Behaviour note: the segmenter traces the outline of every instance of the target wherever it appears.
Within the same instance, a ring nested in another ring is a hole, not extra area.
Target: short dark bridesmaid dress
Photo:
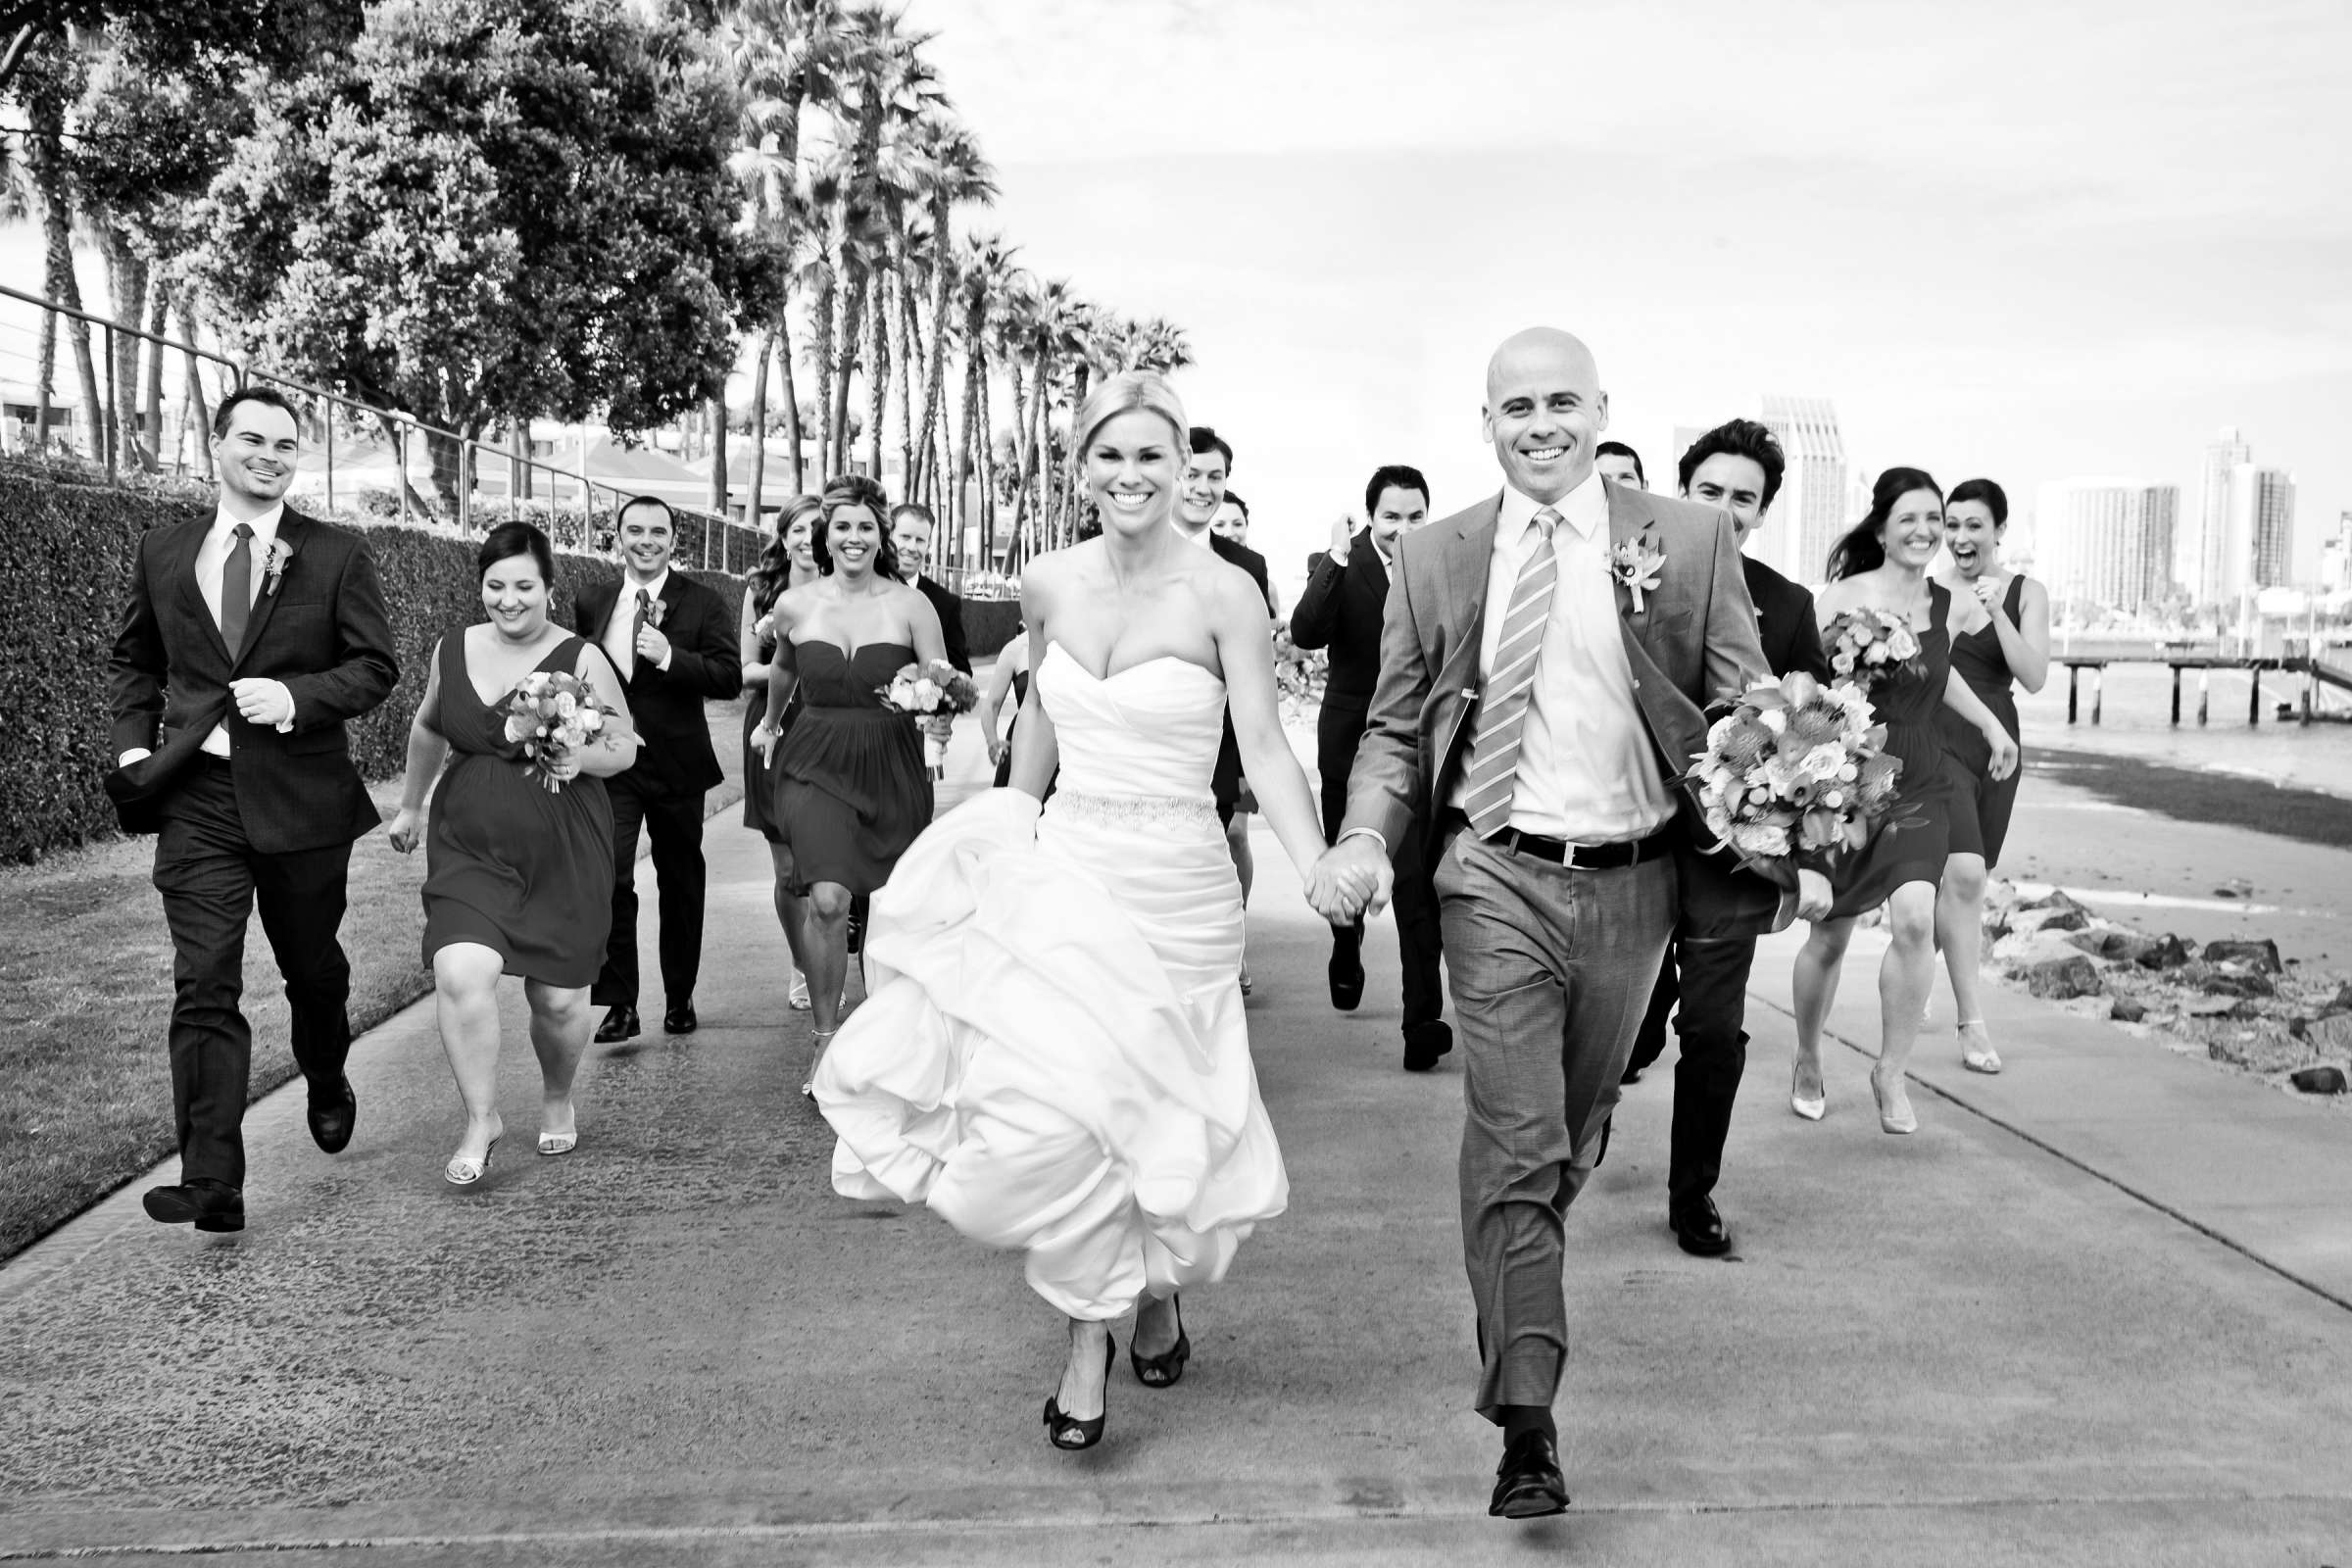
[[[906,644],[873,643],[846,655],[838,645],[819,639],[793,644],[803,710],[777,750],[783,781],[779,807],[785,843],[790,844],[799,889],[833,882],[856,894],[869,894],[884,885],[901,855],[931,822],[935,798],[914,717],[885,705],[880,692],[915,655]]]
[[[426,839],[424,961],[429,966],[440,948],[459,942],[478,943],[500,953],[505,972],[564,988],[590,987],[603,963],[611,923],[614,862],[612,808],[603,779],[580,774],[554,791],[527,773],[523,748],[506,739],[504,710],[483,704],[466,672],[463,631],[444,636],[437,654],[440,681],[436,725],[453,753],[433,798]],[[565,638],[534,667],[538,671],[572,672],[587,643],[574,636]]]

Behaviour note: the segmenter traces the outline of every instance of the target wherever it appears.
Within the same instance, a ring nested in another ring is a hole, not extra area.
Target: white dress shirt
[[[221,623],[223,581],[226,562],[234,542],[233,531],[239,521],[221,507],[195,557],[194,569],[199,591],[217,626]],[[248,522],[254,533],[250,542],[249,611],[265,590],[267,559],[277,535],[284,510],[281,502]],[[231,753],[225,722],[216,726],[201,744],[202,751],[225,760]],[[276,727],[282,731],[291,729],[290,720]],[[239,650],[231,648],[229,653],[233,660]]]
[[[604,635],[603,647],[620,679],[627,682],[634,670],[636,656],[632,636],[635,623],[636,596],[641,587],[624,571],[618,596]],[[654,580],[642,586],[653,604],[659,606],[670,569],[665,565]],[[667,667],[665,661],[658,667]]]
[[[1596,472],[1552,507],[1564,519],[1552,532],[1558,573],[1544,628],[1517,769],[1509,825],[1528,833],[1586,845],[1643,839],[1669,822],[1674,811],[1643,717],[1636,702],[1608,560],[1611,543],[1606,493]],[[1519,571],[1542,536],[1533,521],[1542,504],[1505,486],[1490,566],[1480,660],[1481,684],[1490,673]],[[1450,804],[1460,808],[1467,793],[1466,777],[1456,782]]]

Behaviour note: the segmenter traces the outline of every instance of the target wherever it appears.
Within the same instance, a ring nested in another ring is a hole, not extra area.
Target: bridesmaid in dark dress
[[[2044,585],[2004,569],[1999,553],[2007,516],[2006,494],[1990,479],[1969,479],[1953,489],[1945,505],[1947,563],[1937,575],[1956,591],[1974,596],[1989,611],[1987,626],[1953,641],[1952,666],[1999,720],[2013,742],[2021,738],[2012,683],[2034,693],[2041,690],[2049,671],[2049,598]],[[1956,1003],[1956,1032],[1965,1067],[1996,1074],[2002,1065],[1981,1013],[1980,977],[1984,902],[1988,873],[1998,862],[2022,775],[2022,765],[2001,779],[1991,776],[1989,751],[1980,733],[1948,710],[1941,714],[1946,760],[1955,792],[1950,850],[1936,909],[1936,933]]]
[[[577,1145],[571,1088],[591,1028],[588,993],[604,957],[613,873],[612,811],[603,780],[631,766],[638,749],[622,686],[601,649],[548,619],[555,564],[548,539],[535,525],[514,521],[493,529],[476,554],[487,622],[442,637],[410,735],[405,792],[389,834],[395,850],[407,855],[418,844],[424,798],[446,758],[455,757],[435,791],[426,846],[424,959],[434,970],[438,1022],[466,1116],[465,1135],[443,1173],[451,1185],[472,1185],[482,1178],[504,1127],[496,1102],[500,1030],[496,990],[503,973],[522,976],[544,1083],[538,1152],[562,1155]],[[528,774],[522,746],[506,738],[504,701],[524,676],[535,671],[570,672],[588,684],[610,713],[601,737],[544,768],[560,789]]]
[[[1983,629],[1987,612],[1971,596],[1956,598],[1925,575],[1943,537],[1942,495],[1929,474],[1914,468],[1891,468],[1878,477],[1870,513],[1834,548],[1816,611],[1828,642],[1830,623],[1846,611],[1870,608],[1907,617],[1922,650],[1916,666],[1884,680],[1873,694],[1874,716],[1887,727],[1886,751],[1902,760],[1895,811],[1865,849],[1831,871],[1837,896],[1829,918],[1814,923],[1793,967],[1793,995],[1797,1042],[1790,1104],[1798,1115],[1817,1120],[1827,1109],[1820,1058],[1821,1036],[1856,916],[1885,903],[1891,941],[1879,972],[1883,1045],[1871,1080],[1884,1131],[1906,1134],[1918,1128],[1901,1076],[1917,1037],[1933,972],[1936,890],[1947,858],[1953,792],[1945,770],[1938,709],[1948,705],[1986,737],[1996,777],[2015,768],[2016,748],[1996,718],[1950,669],[1951,638]]]
[[[783,777],[779,813],[805,907],[801,948],[808,974],[818,1056],[838,1030],[848,963],[848,923],[853,901],[883,886],[902,853],[930,822],[934,796],[915,718],[886,706],[878,693],[905,664],[945,660],[945,645],[937,614],[924,595],[902,581],[886,526],[888,499],[872,479],[853,474],[830,482],[822,495],[823,526],[814,543],[821,580],[783,593],[772,612],[777,644],[769,677],[766,714],[754,739]],[[776,729],[796,689],[803,697],[803,710],[781,738]]]
[[[791,953],[792,977],[787,1001],[794,1009],[808,1010],[809,1000],[800,941],[805,918],[781,815],[782,771],[766,760],[752,737],[766,714],[765,695],[775,649],[771,612],[783,592],[814,582],[821,575],[814,553],[822,516],[819,497],[804,494],[791,497],[780,510],[776,532],[747,582],[739,640],[747,696],[743,725],[743,824],[761,833],[768,843],[774,874],[773,904]],[[779,723],[786,732],[800,710],[797,701],[786,710]]]

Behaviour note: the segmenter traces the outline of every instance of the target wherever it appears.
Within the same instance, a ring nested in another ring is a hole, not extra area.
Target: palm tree
[[[950,296],[958,279],[957,260],[949,241],[953,210],[959,204],[992,205],[998,193],[993,169],[981,155],[976,139],[960,122],[943,114],[927,120],[934,175],[930,188],[932,233],[942,250],[932,277],[932,339],[921,408],[922,448],[928,453],[930,433],[938,422],[944,395]],[[937,473],[928,474],[936,488]]]
[[[1018,270],[1012,259],[1016,248],[1006,245],[1000,235],[975,236],[954,252],[953,278],[965,355],[960,426],[962,465],[950,472],[951,494],[957,503],[964,498],[966,482],[976,478],[984,541],[993,543],[994,488],[989,456],[987,401],[993,332]],[[971,520],[958,506],[956,535],[959,541]]]

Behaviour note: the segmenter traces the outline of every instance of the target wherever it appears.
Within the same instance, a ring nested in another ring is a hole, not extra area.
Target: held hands
[[[246,677],[230,682],[230,691],[240,715],[249,722],[260,726],[275,728],[290,725],[294,714],[294,704],[291,694],[281,682],[270,678]]]
[[[418,808],[404,806],[397,812],[390,825],[389,838],[392,849],[405,856],[414,852],[421,841],[422,813]]]
[[[1385,908],[1393,892],[1394,870],[1378,839],[1360,833],[1327,849],[1308,870],[1305,891],[1310,906],[1330,923],[1345,925]]]
[[[1796,916],[1811,923],[1820,921],[1830,914],[1834,902],[1833,889],[1826,875],[1818,870],[1799,868],[1798,875]]]
[[[649,620],[640,625],[635,645],[636,656],[662,668],[670,657],[671,644],[660,627]]]

